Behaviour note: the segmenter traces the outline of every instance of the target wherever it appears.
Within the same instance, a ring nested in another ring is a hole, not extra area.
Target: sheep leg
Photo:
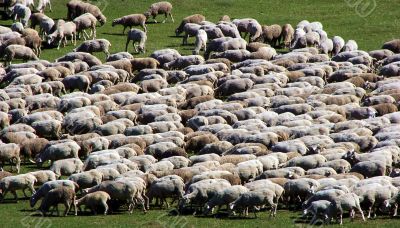
[[[50,0],[48,3],[50,12],[52,12],[52,8]]]
[[[71,207],[70,202],[66,202],[64,203],[65,207],[64,216],[67,216],[70,209],[70,205]]]
[[[156,23],[158,23],[156,19],[156,15],[154,16],[153,17],[153,21]]]
[[[164,23],[165,23],[167,19],[168,15],[169,14],[165,13],[165,19],[161,22]]]
[[[18,197],[16,191],[14,190],[12,191],[11,191],[14,196],[14,200],[17,201],[18,201]]]
[[[147,27],[144,23],[142,26],[144,28],[144,32],[148,33],[147,32]]]
[[[6,189],[2,195],[0,202],[4,202],[2,201],[4,200],[7,193],[8,193],[8,189],[7,191]]]
[[[96,28],[95,25],[92,31],[93,31],[93,39],[97,38],[96,37]]]
[[[398,210],[398,206],[399,205],[395,204],[394,214],[393,215],[394,217],[397,216]]]
[[[85,41],[89,38],[89,36],[85,30],[83,30],[83,37]]]
[[[127,39],[125,50],[127,53],[128,45],[130,41],[131,40]]]
[[[126,26],[124,26],[122,33],[123,35],[126,29]]]
[[[104,215],[107,215],[108,209],[109,209],[107,203],[105,202],[103,202],[104,211]]]
[[[343,214],[344,213],[340,212],[340,225],[343,225]]]
[[[26,190],[25,187],[22,191],[25,197],[27,198],[28,197],[25,191]]]
[[[309,224],[312,225],[314,225],[317,220],[317,214],[314,214]]]
[[[169,12],[169,15],[173,23],[174,23],[174,19],[171,12],[170,14]]]

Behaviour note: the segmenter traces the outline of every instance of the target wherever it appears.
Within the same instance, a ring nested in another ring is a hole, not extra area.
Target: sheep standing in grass
[[[124,28],[122,33],[124,34],[126,28],[129,27],[131,30],[132,26],[140,26],[145,30],[143,31],[147,32],[147,28],[145,23],[146,21],[146,16],[142,14],[129,14],[131,15],[127,15],[120,18],[114,19],[112,23],[112,27],[114,27],[116,25],[122,25]]]
[[[48,36],[48,42],[49,44],[53,43],[57,38],[59,40],[57,49],[59,49],[61,45],[61,43],[63,43],[63,47],[65,47],[67,43],[67,36],[71,37],[71,41],[75,46],[76,44],[76,24],[73,22],[66,22],[63,20],[59,20],[57,23],[57,29],[53,33]]]
[[[29,20],[31,15],[31,11],[29,7],[22,4],[16,4],[12,9],[11,13],[13,18],[14,22],[18,20],[17,19],[25,26],[27,26]]]
[[[197,31],[195,45],[195,49],[193,51],[193,55],[199,55],[200,50],[203,49],[205,51],[206,51],[206,47],[208,38],[207,37],[207,33],[202,29],[201,29]]]
[[[109,48],[111,45],[111,44],[108,40],[104,39],[98,39],[94,40],[89,40],[84,42],[79,46],[76,48],[72,50],[75,52],[86,52],[91,54],[94,52],[104,52],[107,56],[107,58],[110,53],[109,52]]]
[[[27,196],[25,190],[29,189],[33,195],[35,193],[34,184],[37,180],[36,179],[33,175],[29,174],[20,174],[20,175],[4,177],[4,178],[0,180],[0,185],[1,201],[5,199],[6,194],[10,191],[14,196],[15,201],[16,200],[18,199],[17,195],[16,190],[22,190],[26,198]]]
[[[193,15],[187,16],[187,17],[183,19],[179,26],[175,31],[176,36],[178,36],[184,31],[183,29],[185,25],[185,24],[190,23],[200,24],[201,22],[205,21],[205,17],[203,15],[199,14],[195,14]]]
[[[39,24],[40,28],[39,33],[42,37],[42,39],[44,39],[50,34],[54,31],[52,30],[55,29],[55,23],[53,19],[49,17],[45,16],[40,20]]]
[[[5,49],[4,54],[4,58],[7,65],[10,65],[12,60],[17,59],[21,59],[25,61],[30,60],[40,60],[32,50],[31,48],[20,45],[10,45]]]
[[[107,202],[111,199],[110,195],[106,192],[102,191],[98,191],[96,192],[90,193],[84,196],[76,201],[76,205],[79,209],[80,211],[80,206],[84,204],[85,208],[90,208],[91,212],[96,215],[97,213],[98,207],[100,206],[104,208],[104,215],[106,215],[108,211],[108,207]]]
[[[80,38],[82,34],[84,40],[89,39],[89,37],[93,37],[91,38],[94,39],[96,38],[96,25],[98,20],[93,15],[89,13],[85,13],[74,19],[73,21],[76,25],[77,29],[76,27],[78,38]],[[87,34],[86,29],[90,29],[90,35]]]
[[[59,216],[58,204],[62,203],[65,205],[65,209],[64,216],[68,216],[67,215],[70,210],[72,204],[74,208],[75,215],[77,215],[76,202],[76,198],[75,191],[68,187],[63,186],[50,190],[45,197],[42,202],[39,209],[45,216],[51,207],[55,207],[56,212],[57,210],[57,215]]]
[[[339,36],[334,36],[332,39],[333,45],[332,56],[334,56],[340,53],[343,48],[345,44],[345,42],[343,38]]]
[[[172,4],[166,1],[161,1],[163,2],[158,2],[151,5],[149,8],[144,14],[146,18],[147,21],[149,17],[152,16],[155,23],[157,23],[156,19],[155,19],[158,14],[163,14],[165,15],[165,19],[161,22],[164,23],[165,23],[167,19],[168,15],[169,15],[173,23],[174,21],[174,19],[171,12],[173,7],[172,8]]]
[[[281,34],[283,42],[284,47],[287,48],[291,46],[291,43],[293,39],[294,34],[294,30],[292,26],[290,24],[286,24],[282,26],[282,34]]]
[[[357,41],[352,40],[348,40],[348,42],[344,45],[343,50],[344,51],[353,51],[358,50],[358,46],[356,42]]]
[[[127,51],[129,42],[132,40],[134,49],[135,49],[135,52],[141,52],[145,53],[145,45],[147,38],[147,37],[146,33],[140,30],[136,29],[130,29],[127,36],[126,48],[125,46],[125,51]],[[140,43],[136,46],[136,42]]]
[[[50,10],[51,13],[52,11],[51,1],[49,0],[39,0],[38,7],[37,5],[36,11],[41,12],[39,13],[44,13],[46,7],[48,6]]]
[[[4,164],[6,161],[11,163],[15,163],[17,173],[19,173],[20,169],[20,161],[21,163],[20,156],[20,148],[17,144],[11,143],[7,144],[1,144],[0,147],[0,161]]]

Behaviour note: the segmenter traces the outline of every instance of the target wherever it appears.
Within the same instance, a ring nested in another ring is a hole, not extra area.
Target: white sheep
[[[145,45],[147,38],[147,34],[144,32],[138,29],[130,29],[128,33],[127,38],[126,44],[125,51],[127,51],[128,45],[131,40],[132,40],[135,51],[136,52],[141,52],[145,53]],[[137,42],[139,43],[136,47],[135,43]]]
[[[108,208],[107,201],[111,200],[111,199],[110,195],[106,192],[102,191],[98,191],[96,192],[90,193],[77,200],[75,202],[78,208],[82,205],[84,205],[86,210],[86,208],[89,208],[96,216],[97,212],[97,207],[102,206],[104,209],[104,215],[106,215],[108,211]]]
[[[0,147],[0,160],[2,163],[6,162],[15,163],[16,169],[19,174],[20,168],[20,161],[21,163],[20,156],[20,147],[18,146],[19,145],[14,143],[11,143],[7,144],[1,144]]]
[[[343,48],[345,44],[345,42],[343,38],[339,36],[334,36],[332,39],[333,45],[332,56],[334,56],[340,53]]]
[[[49,6],[50,12],[52,12],[52,10],[51,1],[49,0],[39,0],[38,7],[37,5],[36,11],[41,12],[39,13],[44,13],[46,7]]]
[[[201,29],[197,31],[195,44],[195,48],[192,53],[194,54],[192,55],[199,55],[200,50],[203,49],[206,51],[206,47],[208,38],[207,37],[207,33],[202,29]]]
[[[50,44],[54,42],[57,38],[59,40],[57,49],[59,49],[61,45],[62,42],[64,48],[67,43],[67,36],[71,37],[71,41],[74,45],[75,47],[76,43],[76,26],[74,22],[66,22],[63,20],[58,20],[57,25],[57,29],[52,34],[48,35],[48,43]]]
[[[13,20],[14,22],[18,20],[17,19],[25,26],[27,26],[29,20],[31,15],[31,11],[29,7],[22,4],[15,4],[12,8],[11,15],[13,16]]]
[[[356,42],[357,41],[352,40],[348,40],[346,44],[344,45],[343,50],[344,51],[353,51],[358,50],[358,46]]]
[[[22,190],[26,198],[27,196],[25,190],[28,188],[31,192],[33,194],[35,193],[34,184],[37,180],[36,179],[33,175],[29,174],[20,174],[20,175],[4,177],[4,178],[0,180],[0,189],[2,197],[1,196],[1,201],[5,199],[6,194],[10,191],[14,196],[15,201],[16,200],[18,199],[17,195],[16,190]]]
[[[78,17],[76,17],[73,21],[76,25],[77,28],[76,28],[79,39],[80,37],[81,33],[84,39],[84,40],[89,39],[90,36],[94,39],[96,38],[96,25],[98,20],[90,13],[87,13],[83,14]],[[88,35],[86,31],[84,30],[89,29],[90,29],[90,35]]]
[[[111,45],[111,44],[108,40],[104,39],[96,39],[94,40],[88,40],[84,42],[79,46],[76,48],[72,50],[75,52],[86,52],[91,54],[94,52],[104,52],[108,58],[109,54],[109,48]]]
[[[163,14],[165,15],[165,19],[161,22],[164,24],[168,16],[169,15],[173,23],[174,21],[174,19],[171,12],[173,7],[172,8],[172,4],[166,1],[161,1],[163,2],[158,2],[151,5],[148,10],[144,14],[147,20],[148,20],[149,17],[152,16],[155,23],[157,23],[156,19],[155,19],[158,14]]]

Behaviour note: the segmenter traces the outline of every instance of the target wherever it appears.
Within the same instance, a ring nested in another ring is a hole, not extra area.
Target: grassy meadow
[[[197,13],[205,15],[207,20],[215,22],[225,13],[232,18],[242,18],[249,17],[257,19],[261,24],[281,24],[290,23],[295,26],[300,20],[320,21],[323,25],[329,36],[340,35],[346,40],[353,39],[357,41],[360,49],[367,50],[379,49],[385,41],[400,37],[400,1],[378,0],[365,0],[357,5],[355,0],[281,0],[277,1],[267,0],[170,0],[174,7],[173,12],[175,23],[168,21],[164,24],[148,23],[148,37],[146,54],[137,56],[147,56],[155,50],[165,48],[174,48],[184,54],[189,54],[193,48],[194,37],[189,39],[190,45],[182,46],[182,37],[175,37],[174,30],[185,16]],[[137,208],[131,216],[125,211],[105,216],[93,216],[86,214],[76,217],[72,216],[64,217],[40,217],[30,207],[27,200],[20,199],[17,204],[10,199],[11,193],[4,202],[0,204],[0,227],[33,227],[37,228],[52,227],[152,227],[165,227],[169,228],[182,227],[228,227],[232,228],[249,227],[307,227],[308,224],[300,221],[300,212],[278,211],[277,218],[269,218],[267,212],[259,212],[257,220],[251,217],[239,219],[222,216],[218,217],[186,216],[168,216],[169,210],[153,208],[145,215]],[[126,36],[122,34],[122,27],[112,27],[110,23],[113,19],[127,14],[144,12],[153,1],[139,0],[93,0],[92,4],[97,4],[107,18],[107,22],[103,27],[99,27],[97,31],[97,37],[107,39],[112,42],[111,53],[119,52],[125,49]],[[345,219],[345,227],[400,227],[400,220],[396,218],[390,219],[384,216],[364,222],[358,217],[352,224],[349,219]],[[67,10],[65,5],[68,0],[52,0],[53,12],[45,13],[52,18],[66,18]],[[52,49],[44,49],[41,58],[51,61],[73,50],[73,45],[69,44],[60,50]],[[22,169],[23,173],[36,168],[30,165],[26,165]],[[11,20],[0,20],[0,25],[11,25]],[[97,54],[101,61],[105,59],[104,53]],[[364,13],[376,4],[371,14]],[[163,15],[159,15],[158,21],[162,21]],[[132,44],[127,51],[133,52]],[[64,211],[64,207],[60,204],[60,210]]]

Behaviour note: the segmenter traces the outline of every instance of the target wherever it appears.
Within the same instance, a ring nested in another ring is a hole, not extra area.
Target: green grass
[[[266,0],[184,0],[170,0],[174,7],[173,12],[175,23],[168,22],[164,24],[148,24],[149,31],[146,56],[158,49],[165,48],[174,48],[185,54],[191,53],[193,45],[181,46],[182,37],[175,37],[174,30],[185,16],[196,13],[200,13],[206,16],[206,20],[216,22],[222,15],[226,14],[233,18],[251,17],[256,19],[262,24],[281,24],[290,23],[295,26],[300,20],[318,21],[322,22],[329,36],[340,35],[346,40],[355,39],[359,44],[359,48],[365,50],[379,49],[385,41],[398,37],[400,24],[400,2],[384,0],[366,0],[361,2],[376,2],[376,9],[368,17],[360,17],[357,13],[357,9],[361,9],[363,5],[351,7],[345,2],[358,2],[356,1],[340,0],[336,1],[328,0],[282,0],[278,1]],[[144,12],[153,1],[139,0],[93,0],[92,3],[98,4],[109,21],[102,27],[98,28],[98,37],[110,40],[112,44],[111,53],[123,51],[125,47],[126,36],[121,34],[123,27],[112,27],[110,23],[113,19],[127,14]],[[66,18],[66,0],[59,0],[53,2],[53,12],[46,13],[53,18]],[[41,57],[51,61],[72,50],[74,46],[70,45],[60,50],[53,49],[44,51]],[[12,21],[0,21],[4,25],[10,25]],[[97,55],[103,61],[105,56],[101,53]],[[188,42],[193,43],[195,38],[190,38]],[[131,44],[128,51],[133,51]],[[160,14],[158,22],[162,19]]]
[[[360,17],[356,12],[357,7],[350,7],[345,1],[321,0],[281,0],[277,1],[263,0],[171,0],[174,7],[173,14],[175,19],[175,23],[168,22],[164,24],[148,24],[149,30],[146,55],[137,56],[146,56],[158,49],[165,48],[174,48],[185,54],[191,53],[193,45],[181,46],[182,38],[175,36],[174,31],[184,17],[191,14],[198,13],[205,15],[207,20],[216,22],[224,13],[235,18],[251,17],[256,19],[262,24],[281,24],[290,23],[294,26],[303,19],[322,22],[329,36],[339,35],[346,39],[354,39],[358,42],[360,49],[367,50],[379,49],[384,42],[398,37],[399,33],[400,1],[376,0],[376,7],[372,14],[366,17]],[[269,219],[266,212],[259,213],[259,218],[253,219],[209,218],[191,216],[167,216],[167,210],[153,209],[146,214],[142,214],[137,208],[131,216],[125,212],[104,216],[52,217],[43,219],[33,215],[34,211],[29,206],[27,200],[20,200],[18,204],[8,200],[0,205],[0,227],[49,227],[93,227],[97,226],[114,227],[130,226],[135,227],[251,227],[305,227],[306,223],[295,223],[301,212],[278,211],[278,218]],[[112,44],[111,52],[124,51],[126,38],[122,33],[122,27],[111,27],[112,19],[128,14],[144,12],[153,1],[135,0],[98,0],[97,2],[109,20],[105,26],[98,28],[98,37],[110,40]],[[398,227],[400,223],[397,219],[391,219],[381,215],[378,219],[362,222],[358,218],[353,224],[346,218],[345,223],[346,227]],[[52,2],[54,11],[47,14],[53,18],[66,18],[66,0],[57,0]],[[68,52],[72,51],[73,47],[71,44],[61,50],[47,49],[43,51],[42,58],[52,61]],[[32,165],[26,165],[22,167],[22,173],[37,169]],[[10,25],[12,21],[1,21],[1,25]],[[104,60],[104,53],[96,54],[100,59]],[[194,38],[190,38],[188,42],[193,43]],[[131,44],[128,51],[132,51]],[[164,16],[159,16],[159,21]],[[62,211],[63,206],[59,206]]]

